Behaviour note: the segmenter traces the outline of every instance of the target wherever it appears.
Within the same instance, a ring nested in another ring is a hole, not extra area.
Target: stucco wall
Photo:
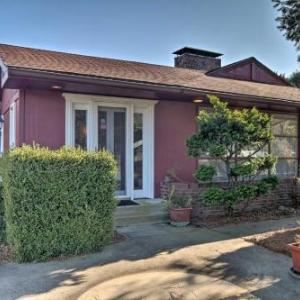
[[[24,143],[31,144],[34,142],[48,147],[52,149],[58,148],[64,145],[65,141],[65,101],[60,92],[52,91],[48,91],[26,90],[25,95],[25,121],[24,119],[25,126]]]
[[[196,108],[195,104],[191,103],[164,101],[160,101],[155,108],[155,150],[154,154],[155,158],[155,195],[160,197],[160,184],[169,170],[174,170],[176,174],[181,180],[189,182],[193,180],[193,176],[196,166],[196,160],[192,158],[188,157],[186,150],[186,139],[196,131],[196,124],[195,120],[196,114]]]

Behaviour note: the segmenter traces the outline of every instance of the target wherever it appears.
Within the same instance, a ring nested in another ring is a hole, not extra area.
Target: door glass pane
[[[103,149],[107,149],[107,113],[108,112],[99,110],[98,113],[98,148],[99,150]]]
[[[141,113],[135,113],[134,116],[134,189],[143,189],[143,114]]]
[[[125,191],[125,175],[126,169],[125,169],[126,147],[126,122],[125,109],[121,111],[114,111],[113,116],[114,120],[113,125],[114,129],[112,133],[114,136],[113,140],[114,142],[114,147],[113,152],[118,165],[118,173],[117,180],[118,190],[123,191]]]
[[[80,110],[76,109],[75,112],[75,147],[79,147],[85,150],[87,149],[87,111],[85,110]]]
[[[125,195],[126,177],[126,108],[98,107],[98,150],[104,149],[112,153],[117,163],[118,168],[116,180],[117,180],[117,195]]]

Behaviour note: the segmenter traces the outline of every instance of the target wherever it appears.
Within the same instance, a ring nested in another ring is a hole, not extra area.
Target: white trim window
[[[9,147],[10,149],[15,147],[16,145],[16,104],[15,102],[11,104],[9,108]]]
[[[114,156],[118,164],[119,169],[117,177],[118,190],[116,194],[118,198],[154,198],[154,192],[154,107],[157,101],[136,99],[73,94],[65,93],[64,96],[66,100],[66,145],[78,147],[88,150],[96,150],[105,149],[111,152]]]

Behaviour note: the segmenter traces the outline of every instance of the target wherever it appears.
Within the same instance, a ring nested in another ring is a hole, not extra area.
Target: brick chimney
[[[200,70],[206,72],[211,71],[220,67],[221,67],[221,59],[217,58],[224,54],[209,51],[205,50],[188,47],[184,47],[172,53],[178,55],[174,59],[174,63],[175,67],[185,68],[192,69]]]

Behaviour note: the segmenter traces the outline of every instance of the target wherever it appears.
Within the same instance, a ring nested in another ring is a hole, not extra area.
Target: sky
[[[297,61],[297,53],[293,44],[285,39],[282,33],[276,28],[277,24],[275,20],[277,13],[270,0],[105,0],[0,0],[0,43],[17,45],[97,56],[146,62],[165,65],[173,65],[173,57],[172,52],[184,46],[189,46],[223,53],[222,65],[253,56],[262,62],[274,71],[288,75],[300,67]]]

